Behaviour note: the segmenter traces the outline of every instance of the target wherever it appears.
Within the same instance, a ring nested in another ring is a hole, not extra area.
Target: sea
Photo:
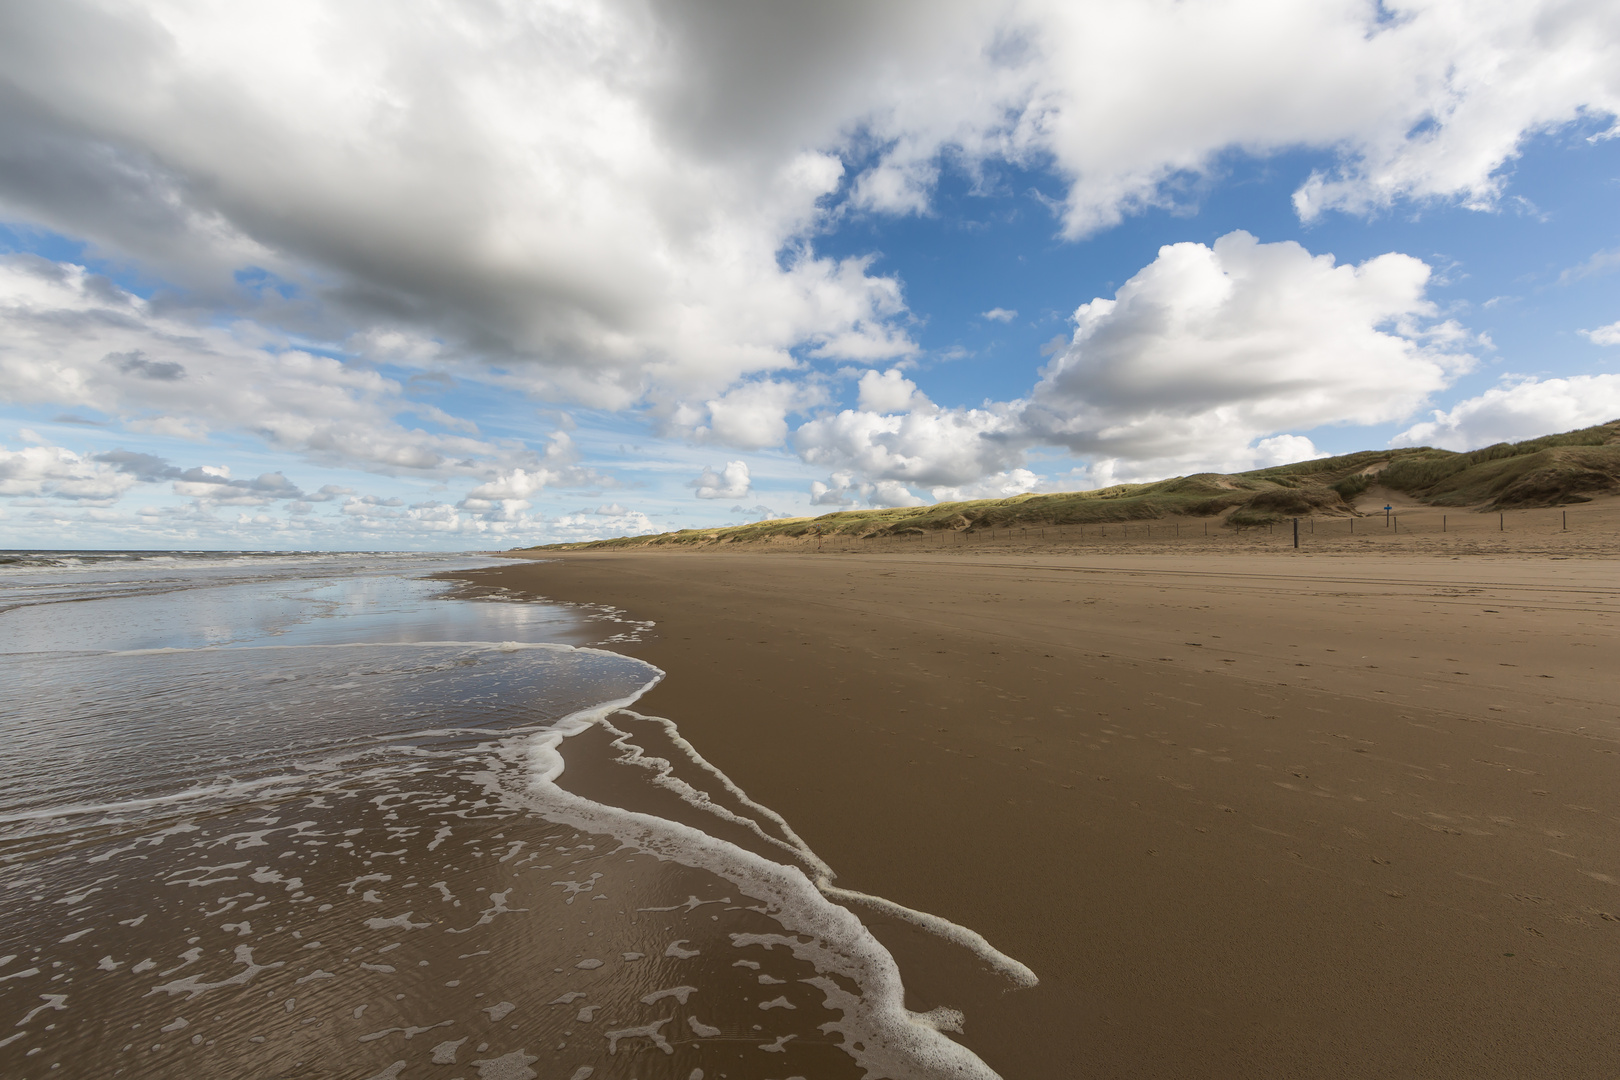
[[[958,1040],[960,1013],[907,1011],[901,970],[861,920],[863,910],[908,920],[974,953],[1017,985],[1035,977],[966,928],[833,885],[834,874],[782,819],[713,767],[670,721],[634,709],[663,672],[614,648],[657,630],[614,608],[556,604],[456,579],[455,572],[502,564],[500,556],[369,553],[0,551],[0,1077],[203,1077],[504,1080],[994,1077]]]

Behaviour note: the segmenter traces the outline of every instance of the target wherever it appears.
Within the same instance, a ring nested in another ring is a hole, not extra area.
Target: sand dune
[[[1585,508],[1620,496],[1620,419],[1589,428],[1461,453],[1422,447],[1365,451],[1230,474],[1204,473],[1086,491],[1024,494],[1005,498],[838,511],[811,518],[766,519],[747,524],[547,545],[532,550],[587,550],[728,545],[824,549],[827,543],[964,545],[1011,530],[1021,539],[1088,538],[1152,534],[1241,539],[1299,521],[1330,535],[1354,533],[1354,519],[1386,516],[1386,510],[1424,511],[1407,523],[1416,529],[1482,531],[1504,524],[1498,515],[1511,512],[1516,521],[1547,519],[1524,511]]]

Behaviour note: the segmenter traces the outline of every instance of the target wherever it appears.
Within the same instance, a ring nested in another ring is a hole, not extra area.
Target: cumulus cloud
[[[918,506],[926,504],[927,500],[919,496],[900,480],[882,479],[875,481],[859,481],[853,472],[843,471],[832,474],[827,482],[815,481],[810,485],[811,503],[815,506],[847,507],[861,503],[877,508]]]
[[[78,266],[22,256],[0,258],[0,400],[134,432],[197,440],[231,433],[318,464],[477,482],[459,504],[367,508],[419,533],[528,529],[535,493],[595,476],[410,397],[476,381],[608,410],[647,409],[664,431],[739,451],[788,444],[835,479],[816,498],[889,501],[1023,484],[1028,449],[1050,443],[1087,456],[1097,476],[1250,465],[1301,452],[1294,429],[1403,419],[1468,366],[1467,343],[1423,298],[1427,267],[1395,253],[1354,266],[1234,234],[1213,245],[1172,245],[1113,297],[1081,306],[1075,335],[1024,400],[940,409],[895,364],[918,355],[902,283],[864,254],[828,257],[815,246],[825,229],[859,214],[926,214],[947,166],[984,179],[1002,163],[1056,174],[1059,228],[1073,239],[1184,197],[1230,153],[1331,152],[1337,158],[1294,194],[1297,214],[1375,213],[1409,199],[1498,206],[1524,141],[1572,123],[1608,136],[1620,105],[1620,14],[1598,0],[1212,1],[1198,4],[1047,0],[896,0],[892,3],[622,5],[593,0],[450,6],[424,0],[263,7],[63,0],[0,8],[0,218],[61,233],[164,286],[145,300]],[[161,476],[156,465],[81,457],[18,484],[64,506],[75,485],[175,482],[224,499],[268,499],[276,483]],[[866,364],[855,408],[823,415],[816,364]],[[728,465],[697,493],[741,499]],[[331,485],[288,502],[310,507],[354,494]],[[420,369],[407,385],[384,373],[385,364]],[[1575,277],[1612,267],[1601,251]]]
[[[1017,310],[996,307],[981,313],[981,317],[987,320],[1007,323],[1016,318],[1018,314]]]
[[[320,495],[308,496],[280,472],[265,473],[250,479],[233,479],[227,466],[204,466],[182,469],[156,455],[119,449],[85,456],[62,447],[49,445],[35,437],[35,445],[19,451],[0,450],[0,496],[68,499],[85,505],[110,506],[137,483],[170,483],[174,494],[195,500],[204,510],[217,506],[262,506],[282,500],[322,500]]]
[[[931,488],[930,493],[935,501],[959,501],[979,499],[1002,499],[1035,491],[1042,486],[1040,478],[1027,468],[1017,468],[985,477],[971,484],[948,487],[942,486]]]
[[[1466,399],[1447,411],[1434,411],[1432,419],[1412,426],[1393,438],[1391,446],[1427,445],[1458,451],[1596,425],[1620,418],[1620,374],[1543,379],[1521,378],[1508,380],[1478,396]]]
[[[400,361],[465,355],[509,365],[512,381],[539,394],[623,409],[657,386],[663,393],[714,393],[746,374],[792,366],[791,347],[809,343],[824,357],[885,358],[915,347],[888,319],[901,309],[897,282],[868,272],[866,258],[828,259],[792,242],[821,218],[818,202],[839,187],[841,131],[868,103],[841,94],[838,107],[806,107],[808,98],[844,73],[844,46],[874,20],[847,8],[814,35],[791,38],[797,15],[749,20],[785,62],[755,70],[759,47],[715,55],[708,13],[566,0],[450,11],[430,2],[359,2],[313,16],[296,5],[252,17],[205,5],[64,3],[0,23],[0,56],[12,89],[0,114],[0,202],[10,212],[142,261],[200,297],[262,311]],[[805,97],[772,86],[797,67]],[[235,274],[249,266],[267,286],[244,287]],[[895,42],[906,21],[883,17]]]
[[[704,403],[701,411],[691,405],[677,410],[669,426],[677,433],[685,427],[695,441],[717,443],[741,449],[759,449],[781,445],[788,433],[787,415],[792,411],[799,411],[819,402],[821,398],[816,388],[792,382],[767,379],[743,383],[726,393]]]
[[[846,507],[853,505],[864,496],[852,472],[834,472],[826,482],[814,481],[810,484],[811,502],[812,506]]]
[[[487,470],[494,473],[492,478],[470,490],[458,508],[485,513],[492,511],[498,502],[505,513],[530,507],[528,499],[548,487],[565,486],[611,486],[613,481],[592,469],[578,464],[578,451],[570,434],[563,429],[550,433],[543,455],[529,455],[532,460],[528,466],[502,470]]]
[[[215,505],[263,505],[283,499],[301,500],[305,498],[304,493],[279,472],[262,474],[252,479],[231,480],[229,468],[204,466],[179,472],[174,477],[172,486],[175,494]]]
[[[645,513],[613,504],[593,510],[582,510],[545,523],[545,529],[550,540],[557,542],[588,541],[612,537],[651,534],[659,531]]]
[[[1254,446],[1254,468],[1263,468],[1330,456],[1316,448],[1309,438],[1291,433],[1258,440]]]
[[[903,483],[891,480],[883,480],[872,484],[865,497],[871,506],[882,508],[909,507],[925,505],[927,500],[918,496]]]
[[[11,497],[61,499],[88,506],[109,506],[138,481],[137,476],[115,465],[56,446],[34,444],[15,451],[0,446],[0,496]]]
[[[763,504],[757,504],[751,507],[746,507],[738,505],[732,507],[731,512],[735,514],[741,514],[746,516],[746,523],[789,518],[796,516],[792,514],[774,509]]]
[[[340,508],[343,534],[353,538],[372,539],[395,545],[402,543],[431,544],[448,537],[501,539],[531,535],[540,527],[540,519],[496,501],[485,511],[469,510],[461,506],[430,500],[408,504],[401,498],[369,495],[346,499]]]
[[[292,452],[317,462],[391,472],[459,473],[527,455],[518,447],[401,425],[395,417],[416,407],[404,398],[401,385],[375,371],[303,350],[265,348],[260,342],[276,336],[253,326],[204,327],[162,312],[153,304],[74,264],[57,263],[29,255],[0,256],[0,400],[13,404],[81,407],[115,417],[130,429],[200,440],[217,431],[255,435],[274,449]]]
[[[183,471],[169,463],[166,459],[147,453],[118,449],[95,455],[94,460],[111,465],[117,470],[144,482],[155,483],[180,477]]]
[[[1579,332],[1595,344],[1602,346],[1620,345],[1620,321],[1592,329]]]
[[[692,482],[697,497],[703,499],[737,499],[745,497],[751,493],[751,480],[749,468],[745,461],[738,460],[726,463],[721,470],[706,466],[699,478]]]
[[[916,383],[906,378],[898,369],[891,369],[880,374],[874,370],[863,373],[858,382],[858,408],[877,413],[892,413],[909,412],[917,408],[927,408],[931,404],[926,397],[919,392]]]
[[[919,411],[893,415],[854,408],[807,422],[793,434],[793,445],[805,462],[848,470],[870,479],[928,486],[950,486],[974,482],[983,476],[1022,466],[1022,447],[1028,443],[1015,406],[1002,404],[979,409],[940,409],[929,406]]]
[[[495,479],[475,487],[457,504],[458,508],[478,513],[508,515],[531,507],[529,497],[541,491],[553,478],[553,474],[546,470],[530,471],[520,468],[503,474]]]
[[[1209,245],[1184,243],[1167,246],[1110,299],[1097,298],[1077,309],[1072,343],[1045,368],[1022,415],[1030,436],[1085,454],[1143,460],[1233,462],[1265,456],[1253,440],[1289,430],[1335,423],[1381,423],[1404,418],[1473,364],[1467,332],[1453,322],[1440,319],[1424,292],[1431,272],[1421,260],[1393,252],[1356,265],[1336,265],[1331,255],[1313,255],[1295,242],[1263,244],[1240,230]]]
[[[806,462],[831,467],[835,475],[811,490],[816,505],[849,505],[872,498],[863,485],[891,482],[929,489],[936,499],[1011,496],[1040,486],[1024,455],[1037,445],[1059,446],[1088,459],[1087,474],[1099,486],[1203,470],[1235,471],[1320,456],[1309,439],[1290,431],[1337,423],[1374,424],[1404,419],[1473,366],[1473,337],[1425,298],[1431,269],[1418,259],[1395,252],[1347,266],[1290,242],[1264,244],[1241,230],[1209,244],[1170,244],[1109,298],[1095,298],[1076,310],[1074,335],[1043,370],[1027,399],[950,410],[936,406],[897,370],[864,372],[859,382],[859,407],[812,419],[794,432],[793,445]]]
[[[898,281],[872,272],[865,258],[823,258],[808,242],[832,215],[926,212],[945,157],[973,171],[994,162],[1049,163],[1064,179],[1063,228],[1076,237],[1158,204],[1233,148],[1262,155],[1303,146],[1338,151],[1341,164],[1311,179],[1295,199],[1303,216],[1439,197],[1492,206],[1524,139],[1575,120],[1609,120],[1620,106],[1620,21],[1610,4],[1553,0],[1484,6],[1464,0],[1160,3],[1051,0],[790,5],[624,4],[577,0],[450,8],[425,0],[361,0],[319,10],[284,4],[245,15],[234,6],[61,0],[0,13],[0,58],[10,89],[0,112],[0,203],[6,215],[87,239],[186,288],[194,303],[234,309],[405,362],[495,362],[513,386],[606,408],[715,398],[742,378],[794,368],[794,353],[877,362],[912,353]],[[197,364],[135,345],[121,377],[180,386],[197,379]]]

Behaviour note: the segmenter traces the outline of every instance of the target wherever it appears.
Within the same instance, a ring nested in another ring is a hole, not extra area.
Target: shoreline
[[[1613,1075],[1620,1059],[1608,1022],[1620,1000],[1619,722],[1603,657],[1614,655],[1620,563],[1606,558],[1442,558],[1386,550],[1371,558],[1005,552],[1006,558],[894,554],[821,557],[739,551],[535,553],[542,561],[452,575],[566,602],[609,605],[657,624],[644,640],[612,646],[669,673],[640,706],[676,722],[698,749],[751,795],[782,814],[850,887],[953,920],[1034,969],[1042,984],[1015,991],[957,950],[908,926],[859,912],[900,963],[912,1009],[962,1008],[965,1043],[1005,1077],[1208,1075]]]

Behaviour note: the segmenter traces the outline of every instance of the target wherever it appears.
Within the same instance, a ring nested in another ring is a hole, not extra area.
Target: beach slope
[[[902,963],[913,1009],[948,1005],[966,1011],[964,1041],[1006,1077],[1617,1076],[1620,1056],[1620,686],[1614,678],[1620,562],[1608,557],[1437,557],[1392,550],[1369,555],[1042,553],[838,555],[638,551],[587,553],[479,572],[479,580],[563,601],[610,605],[658,625],[644,641],[622,647],[669,672],[639,707],[672,719],[707,758],[786,819],[839,874],[839,883],[962,923],[1037,971],[1040,986],[1017,990],[952,945],[874,912],[861,912]]]

